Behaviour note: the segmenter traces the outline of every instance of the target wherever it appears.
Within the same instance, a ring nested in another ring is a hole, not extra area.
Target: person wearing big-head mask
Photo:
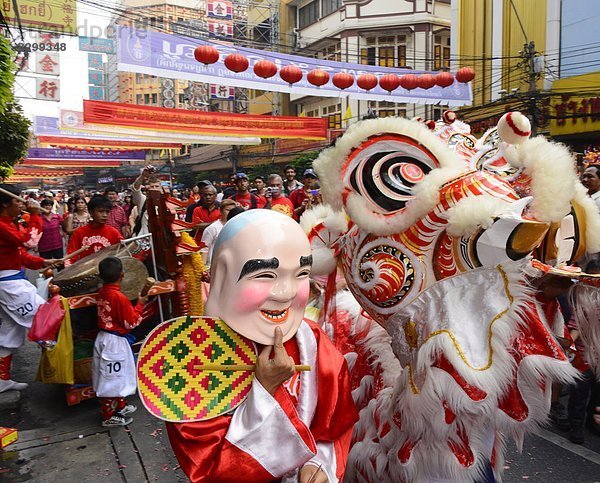
[[[171,444],[182,468],[192,481],[229,481],[266,482],[270,481],[331,482],[340,481],[344,473],[353,427],[358,418],[351,394],[349,376],[345,360],[318,325],[304,320],[303,316],[309,293],[309,278],[312,262],[309,241],[299,225],[287,216],[267,210],[250,210],[228,221],[220,233],[214,248],[211,269],[211,287],[204,315],[220,318],[235,331],[256,343],[259,350],[252,387],[248,396],[233,412],[207,421],[190,423],[168,423],[167,428]],[[295,372],[294,364],[311,365],[311,371]]]

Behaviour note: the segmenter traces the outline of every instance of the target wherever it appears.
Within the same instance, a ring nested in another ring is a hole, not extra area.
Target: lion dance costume
[[[301,222],[312,243],[315,272],[331,273],[340,268],[356,302],[337,306],[334,325],[335,342],[350,362],[354,398],[361,415],[355,429],[346,474],[347,481],[473,481],[481,477],[490,462],[497,477],[502,473],[505,438],[512,435],[520,446],[523,436],[547,420],[552,382],[572,380],[576,373],[555,341],[553,331],[561,330],[562,320],[548,314],[536,299],[530,280],[541,274],[531,259],[556,265],[574,262],[587,253],[600,252],[600,215],[578,179],[573,158],[566,148],[540,137],[530,138],[529,120],[518,113],[507,113],[496,127],[477,141],[467,127],[449,111],[436,125],[394,118],[368,120],[355,124],[314,162],[327,206],[308,211]]]

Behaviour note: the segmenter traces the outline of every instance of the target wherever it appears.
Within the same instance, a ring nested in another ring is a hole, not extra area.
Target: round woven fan
[[[173,422],[187,422],[207,420],[229,412],[238,406],[247,396],[253,381],[257,350],[253,342],[236,333],[221,320],[216,318],[187,316],[169,320],[158,326],[149,334],[139,353],[137,366],[138,388],[142,402],[151,414],[163,420]]]

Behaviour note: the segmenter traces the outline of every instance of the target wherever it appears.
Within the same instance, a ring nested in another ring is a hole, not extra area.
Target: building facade
[[[299,54],[328,60],[407,69],[430,70],[440,70],[451,66],[450,0],[399,0],[392,2],[384,0],[293,0],[287,6],[295,10],[296,24],[294,31]],[[437,118],[445,107],[394,103],[382,101],[366,101],[326,98],[292,96],[291,101],[297,115],[328,117],[330,129],[338,129],[366,116],[389,116]]]
[[[452,0],[452,27],[451,52],[455,69],[467,65],[475,68],[476,76],[473,82],[473,105],[460,110],[461,117],[471,123],[474,134],[478,134],[495,125],[501,116],[508,110],[519,110],[529,116],[536,131],[542,132],[547,130],[547,121],[543,115],[547,102],[541,93],[551,88],[552,80],[558,77],[559,65],[561,10],[562,0]]]
[[[549,96],[550,100],[548,108],[549,132],[553,138],[569,145],[576,151],[585,155],[585,161],[597,163],[600,159],[600,48],[596,34],[596,19],[600,13],[600,4],[592,0],[562,0],[560,7],[560,50],[559,63],[556,71],[558,75],[553,76]]]
[[[469,122],[476,135],[495,125],[503,114],[510,110],[520,110],[530,118],[534,132],[549,135],[570,145],[581,153],[591,144],[598,144],[596,140],[600,129],[600,49],[595,32],[595,19],[600,13],[600,3],[593,0],[452,0],[451,7],[452,29],[451,54],[458,67],[470,64],[477,71],[473,84],[473,105],[460,110],[460,116]]]
[[[145,74],[125,72],[118,72],[118,91],[117,102],[162,107],[192,109],[206,109],[206,103],[207,88],[205,84],[195,83],[174,79],[162,79],[155,76]],[[194,25],[202,25],[206,20],[206,0],[124,0],[122,6],[124,12],[116,23],[120,24],[131,23],[130,18],[136,19],[135,24],[138,28],[150,28],[169,33],[181,31]],[[195,98],[200,99],[195,103],[190,103]],[[196,97],[192,98],[195,91]]]

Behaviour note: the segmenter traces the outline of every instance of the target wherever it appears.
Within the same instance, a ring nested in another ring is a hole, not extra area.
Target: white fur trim
[[[570,201],[576,196],[576,187],[579,182],[575,168],[573,156],[564,145],[557,143],[551,143],[543,137],[539,136],[526,141],[516,149],[526,173],[532,178],[531,193],[534,199],[530,206],[537,220],[545,222],[558,222],[571,211]]]
[[[442,168],[431,171],[414,189],[415,198],[408,202],[404,210],[389,216],[375,213],[369,209],[362,197],[356,193],[352,193],[347,197],[346,209],[353,222],[365,231],[375,235],[387,235],[403,232],[433,209],[439,201],[439,192],[441,187],[448,182],[464,173],[464,168]]]
[[[519,146],[513,145],[507,147],[504,151],[504,157],[507,162],[512,166],[516,168],[520,168],[523,166],[522,161],[519,156],[518,147]]]
[[[336,210],[341,211],[343,207],[342,195],[344,188],[342,181],[342,167],[344,162],[349,156],[353,149],[358,147],[371,136],[388,133],[394,133],[401,134],[416,140],[427,147],[439,162],[441,167],[453,167],[460,168],[461,164],[443,142],[421,123],[393,117],[362,121],[350,126],[345,134],[337,140],[336,145],[323,151],[313,163],[314,168],[318,175],[321,182],[321,189],[324,200]]]
[[[549,407],[549,389],[553,380],[570,381],[575,372],[568,362],[537,355],[525,357],[518,367],[517,385],[528,409],[528,415],[524,421],[515,421],[499,410],[499,404],[508,385],[512,382],[516,368],[512,352],[512,341],[517,327],[525,322],[523,310],[534,290],[525,284],[523,268],[528,262],[506,264],[504,268],[513,299],[508,311],[493,326],[493,364],[488,370],[480,372],[468,369],[446,338],[431,339],[419,349],[413,375],[418,382],[420,393],[412,393],[409,371],[400,369],[390,353],[390,338],[386,334],[382,337],[382,329],[372,322],[367,335],[361,344],[368,355],[371,367],[383,376],[385,387],[367,404],[365,399],[373,389],[373,376],[366,376],[353,394],[360,409],[360,421],[355,425],[354,443],[349,456],[346,478],[351,481],[438,481],[469,482],[480,478],[490,455],[492,439],[496,436],[494,443],[497,461],[503,461],[504,439],[498,437],[501,432],[512,435],[519,443],[525,433],[533,431],[546,421]],[[480,401],[474,401],[461,389],[449,373],[431,366],[441,352],[447,357],[460,375],[470,383],[486,392],[487,397]],[[460,465],[448,445],[448,441],[460,442],[459,434],[462,430],[466,436],[474,458],[472,466],[466,468]],[[396,455],[406,442],[416,443],[407,462],[402,463]],[[456,417],[453,421],[447,422],[443,402]],[[402,329],[388,327],[394,338],[403,337]],[[353,334],[360,334],[364,327],[364,321],[359,325],[359,316]],[[352,303],[345,295],[338,306],[352,307]],[[501,472],[501,466],[496,466],[497,477]],[[396,364],[387,364],[391,358]],[[395,423],[401,421],[401,429]]]
[[[311,271],[312,275],[327,275],[333,272],[337,265],[337,261],[334,250],[330,248],[325,247],[321,247],[316,249],[312,250],[313,262],[312,269]]]
[[[570,299],[571,305],[575,322],[580,333],[580,337],[585,347],[584,357],[592,369],[597,378],[600,379],[600,314],[599,310],[600,304],[600,289],[582,284],[578,284],[571,288]]]
[[[448,224],[447,230],[448,234],[454,237],[471,237],[479,228],[488,229],[493,223],[496,216],[510,208],[510,204],[500,199],[485,195],[474,197],[467,197],[462,199],[447,212]]]
[[[587,190],[578,181],[576,188],[575,201],[582,206],[585,212],[586,220],[586,230],[585,234],[586,248],[587,253],[591,254],[600,252],[600,213],[596,204],[587,194]]]
[[[324,221],[333,211],[331,207],[325,204],[319,204],[310,209],[304,211],[299,221],[302,228],[307,234],[316,226]]]

